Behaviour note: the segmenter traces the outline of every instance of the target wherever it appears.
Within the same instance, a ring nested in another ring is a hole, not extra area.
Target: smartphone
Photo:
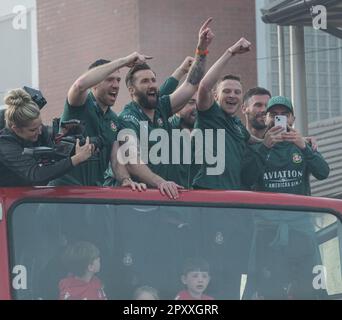
[[[279,126],[283,128],[286,132],[287,130],[287,116],[281,115],[276,115],[275,118],[275,126]]]

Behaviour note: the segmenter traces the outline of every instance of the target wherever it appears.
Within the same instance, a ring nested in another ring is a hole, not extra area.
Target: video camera
[[[76,119],[72,119],[72,120],[60,122],[60,126],[62,133],[55,136],[55,140],[54,138],[56,149],[56,154],[68,157],[75,153],[75,149],[77,138],[79,141],[79,145],[82,146],[86,143],[85,128],[85,124],[81,121]],[[101,150],[104,146],[104,141],[102,137],[98,136],[89,138],[89,143],[95,145],[95,150]],[[59,119],[54,119],[54,127],[56,127],[56,123]],[[94,160],[93,156],[90,160]]]
[[[41,91],[25,86],[23,88],[31,97],[31,98],[36,104],[41,111],[43,108],[47,103],[46,99],[44,97],[41,92]]]
[[[73,156],[75,153],[77,138],[79,141],[79,145],[82,146],[86,143],[85,128],[85,124],[81,121],[76,119],[60,122],[60,119],[53,119],[52,128],[48,127],[49,134],[52,136],[50,140],[54,143],[52,147],[25,148],[23,154],[28,154],[34,157],[40,164],[45,165],[51,164],[61,159]],[[30,95],[32,100],[36,103],[40,110],[48,103],[40,91],[29,87],[24,86],[23,89]],[[100,135],[95,137],[89,137],[90,144],[94,144],[96,150],[100,151],[104,146],[104,140]],[[88,160],[98,160],[98,157],[93,156]],[[61,133],[59,133],[59,129],[61,129]]]

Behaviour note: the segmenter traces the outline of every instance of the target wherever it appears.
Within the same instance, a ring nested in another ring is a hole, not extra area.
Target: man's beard
[[[195,125],[197,114],[196,112],[195,118],[193,121],[193,115],[191,114],[186,117],[181,118],[181,121],[182,123],[186,128],[193,129]]]
[[[251,122],[252,127],[257,130],[262,130],[267,128],[266,124],[265,123],[261,123],[259,122],[255,119],[254,118]]]
[[[153,101],[150,101],[148,98],[147,94],[144,93],[140,91],[136,91],[135,96],[136,94],[138,104],[143,108],[153,110],[157,108],[159,97],[159,92],[157,92],[156,97],[157,98]]]
[[[195,121],[192,121],[185,118],[182,118],[181,120],[184,127],[190,129],[194,129]]]
[[[260,122],[260,121],[257,120],[258,116],[257,114],[255,117],[252,117],[249,119],[252,127],[257,130],[262,130],[267,128],[267,126],[265,122],[265,121]]]

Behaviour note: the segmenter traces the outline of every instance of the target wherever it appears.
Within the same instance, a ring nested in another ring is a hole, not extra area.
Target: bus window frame
[[[334,215],[337,219],[342,225],[342,212],[329,208],[304,206],[288,205],[251,204],[232,202],[234,203],[224,202],[210,202],[194,201],[190,202],[174,201],[173,202],[160,200],[145,200],[123,199],[112,199],[82,198],[83,197],[63,199],[59,197],[43,198],[36,197],[32,198],[23,198],[13,202],[7,211],[5,219],[6,219],[7,238],[8,262],[8,269],[11,273],[11,267],[13,264],[14,259],[13,248],[11,248],[11,241],[13,238],[12,229],[10,229],[11,222],[11,218],[17,207],[23,204],[32,204],[36,203],[41,204],[59,204],[57,203],[65,204],[96,205],[123,205],[146,206],[158,206],[175,207],[179,206],[188,207],[193,207],[224,208],[250,209],[269,210],[276,210],[293,212],[294,211],[300,211],[303,213],[313,213],[330,214]],[[11,299],[14,299],[12,283],[13,274],[9,273],[10,287],[10,291]],[[340,250],[340,257],[342,256]],[[342,242],[340,238],[340,243]]]

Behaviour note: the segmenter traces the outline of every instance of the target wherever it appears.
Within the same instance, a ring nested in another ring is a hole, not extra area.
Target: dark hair
[[[186,261],[183,268],[183,275],[185,276],[190,272],[196,271],[207,272],[209,273],[209,265],[207,261],[202,258],[190,258],[186,260]]]
[[[88,242],[81,241],[68,246],[65,251],[63,257],[63,261],[69,272],[70,272],[75,276],[83,276],[87,270],[88,266],[93,263],[93,261],[99,257],[100,255],[99,249],[93,244]]]
[[[144,70],[151,70],[150,66],[148,64],[144,63],[142,64],[137,64],[132,67],[128,72],[126,76],[125,83],[126,81],[126,86],[128,87],[134,84],[133,83],[134,74],[139,71]]]
[[[237,81],[241,83],[241,78],[239,76],[230,74],[226,74],[228,75],[223,76],[219,82],[222,82],[226,80],[233,80]]]
[[[225,81],[226,80],[231,80],[236,81],[240,83],[242,86],[241,78],[239,76],[230,74],[228,74],[224,76],[216,83],[215,88],[216,90],[217,88],[221,82]]]
[[[245,94],[243,98],[243,102],[244,104],[252,97],[258,95],[269,95],[267,96],[272,97],[271,93],[267,89],[260,87],[256,87],[248,90]]]
[[[88,70],[90,70],[99,66],[110,63],[111,61],[103,59],[98,59],[100,60],[97,60],[89,66]]]

